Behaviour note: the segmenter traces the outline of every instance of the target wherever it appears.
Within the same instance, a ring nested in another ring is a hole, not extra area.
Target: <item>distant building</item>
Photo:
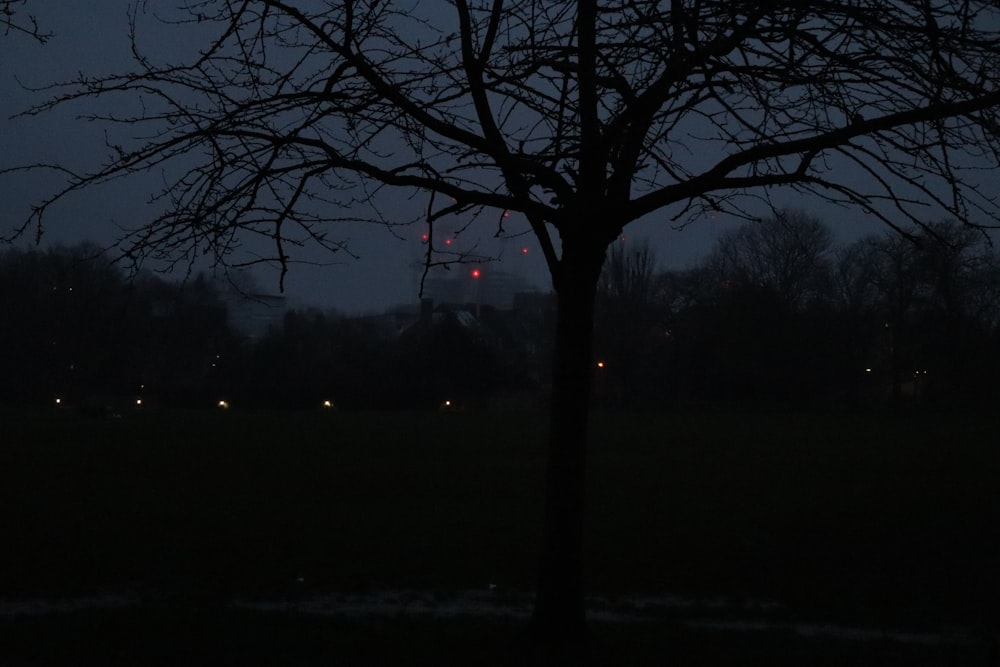
[[[407,304],[393,307],[378,315],[367,315],[354,317],[353,320],[366,322],[370,326],[373,333],[385,339],[394,340],[414,325],[421,318],[421,305]]]
[[[482,306],[490,306],[499,310],[509,310],[513,308],[515,295],[532,290],[530,286],[523,276],[496,268],[488,263],[483,265],[458,265],[446,272],[437,272],[429,275],[424,285],[424,296],[433,299],[435,303],[450,304],[472,304]]]
[[[270,327],[281,327],[285,315],[292,307],[286,297],[266,294],[247,294],[232,290],[223,292],[221,296],[227,310],[228,322],[231,327],[240,333],[252,339],[260,338],[266,334]]]

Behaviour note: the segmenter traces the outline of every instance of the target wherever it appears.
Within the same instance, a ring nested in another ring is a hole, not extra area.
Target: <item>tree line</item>
[[[595,399],[604,406],[655,407],[681,403],[801,403],[852,406],[967,405],[996,400],[1000,356],[1000,259],[981,232],[953,222],[938,222],[900,233],[890,230],[838,246],[825,222],[804,212],[789,210],[723,233],[707,256],[691,268],[663,270],[650,243],[618,244],[609,251],[598,291],[595,345]],[[537,295],[507,312],[470,304],[425,304],[424,312],[354,318],[315,309],[291,310],[263,336],[253,339],[236,330],[218,284],[204,275],[176,284],[154,274],[126,275],[90,245],[0,253],[0,292],[5,323],[0,329],[0,401],[15,404],[70,404],[102,408],[105,403],[212,407],[221,401],[252,408],[322,408],[326,402],[343,409],[431,409],[443,407],[541,406],[550,390],[550,339],[555,317],[552,297]]]
[[[949,220],[874,234],[846,244],[836,244],[825,222],[802,211],[786,210],[758,222],[745,224],[721,235],[709,255],[692,269],[657,271],[649,245],[612,248],[600,289],[597,354],[607,359],[598,376],[598,393],[605,402],[639,405],[672,400],[814,402],[854,406],[965,405],[996,399],[996,379],[1000,366],[1000,260],[984,232]]]
[[[214,375],[238,340],[227,322],[226,313],[217,290],[205,275],[197,276],[183,285],[171,283],[154,274],[128,275],[104,257],[98,248],[86,244],[70,247],[58,246],[44,251],[9,249],[0,254],[0,308],[3,314],[0,330],[0,402],[23,405],[55,403],[101,409],[110,400],[138,399],[154,392],[165,402],[196,401],[212,392],[218,381]]]
[[[229,301],[218,282],[203,274],[179,284],[148,273],[131,276],[107,260],[95,246],[84,245],[37,250],[8,249],[0,254],[0,389],[0,404],[70,406],[103,415],[129,407],[214,407],[224,400],[227,405],[260,408],[315,408],[330,405],[351,409],[432,409],[449,400],[454,407],[485,404],[487,397],[531,386],[537,360],[527,366],[518,350],[528,324],[487,309],[476,322],[452,312],[427,312],[423,317],[349,317],[316,309],[288,310],[278,324],[256,339],[239,330],[230,313]],[[231,297],[253,299],[248,293]]]

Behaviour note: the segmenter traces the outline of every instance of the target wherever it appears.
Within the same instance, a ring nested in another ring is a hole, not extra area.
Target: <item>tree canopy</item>
[[[724,279],[744,287],[753,286],[772,290],[790,304],[796,305],[806,300],[816,291],[824,277],[828,253],[832,243],[832,236],[828,227],[817,218],[796,210],[780,210],[775,216],[767,218],[755,224],[749,224],[727,231],[720,236],[708,261]]]
[[[771,186],[787,186],[837,202],[857,204],[892,225],[921,224],[930,205],[962,221],[991,224],[995,200],[977,181],[975,169],[996,164],[1000,18],[992,3],[971,1],[771,2],[639,2],[455,1],[448,10],[361,0],[302,8],[295,3],[261,0],[241,3],[203,2],[160,18],[201,46],[184,58],[160,59],[152,36],[143,40],[144,13],[132,15],[137,69],[117,76],[85,76],[58,89],[54,104],[89,96],[142,98],[141,112],[106,116],[124,131],[111,137],[107,164],[96,172],[71,176],[69,189],[137,171],[167,168],[166,209],[130,239],[138,249],[206,246],[225,256],[240,231],[274,239],[276,260],[285,261],[292,243],[312,240],[336,249],[339,241],[323,223],[347,217],[379,220],[370,198],[387,185],[428,192],[424,217],[430,224],[446,216],[487,210],[523,212],[553,269],[558,269],[560,243],[579,235],[611,240],[626,223],[669,206],[671,216],[696,215],[707,209],[747,215],[745,194],[767,198]],[[32,219],[40,225],[45,206]]]

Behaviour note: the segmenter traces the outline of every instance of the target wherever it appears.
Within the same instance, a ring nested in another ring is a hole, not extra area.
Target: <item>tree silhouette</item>
[[[595,341],[597,354],[609,364],[600,371],[601,382],[596,391],[607,399],[623,401],[631,405],[648,400],[654,393],[653,388],[662,372],[653,361],[663,350],[666,328],[664,313],[666,309],[662,301],[662,277],[658,270],[656,253],[648,239],[635,244],[615,243],[610,247],[598,285]]]
[[[123,277],[91,246],[82,245],[73,247],[52,247],[45,252],[8,249],[0,253],[0,303],[8,326],[0,327],[0,348],[19,352],[5,355],[0,364],[0,400],[47,404],[58,396],[67,398],[106,390],[118,376],[117,352],[128,344],[118,335],[125,321],[126,284]]]
[[[25,15],[22,7],[28,0],[0,0],[0,27],[6,35],[12,32],[27,35],[42,43],[46,42],[52,35],[41,30],[34,16],[30,15]]]
[[[719,281],[745,288],[763,288],[772,292],[783,302],[793,308],[800,308],[821,292],[828,273],[828,255],[833,242],[831,232],[824,222],[801,211],[791,210],[779,210],[772,216],[752,224],[746,224],[726,232],[717,241],[708,262]]]
[[[68,184],[35,209],[20,231],[43,223],[48,204],[92,183],[152,170],[165,176],[164,210],[122,241],[129,256],[207,251],[221,260],[231,259],[241,237],[259,235],[274,241],[274,260],[286,267],[298,244],[313,242],[335,250],[341,246],[326,224],[346,218],[398,223],[381,216],[377,204],[388,189],[425,193],[423,221],[430,226],[449,217],[504,226],[504,212],[524,218],[545,257],[558,298],[542,562],[533,624],[545,639],[576,640],[585,630],[583,549],[585,469],[594,297],[606,249],[628,223],[651,214],[689,220],[715,210],[744,217],[777,186],[863,209],[894,227],[901,220],[918,224],[929,204],[969,224],[996,213],[992,190],[979,188],[975,168],[995,165],[1000,142],[995,112],[1000,102],[1000,24],[994,2],[965,0],[788,1],[654,0],[455,0],[443,7],[364,0],[309,4],[275,0],[201,1],[159,17],[163,41],[199,44],[186,62],[175,53],[161,63],[153,34],[135,41],[136,69],[124,75],[81,78],[55,90],[51,106],[87,98],[126,97],[125,111],[98,118],[121,126],[121,139],[110,130],[109,162],[90,173],[70,174]],[[461,260],[428,242],[426,262]]]
[[[82,244],[68,247],[54,246],[44,251],[9,248],[0,252],[0,307],[9,326],[0,327],[0,349],[19,351],[0,358],[0,401],[21,404],[48,404],[58,397],[64,406],[105,408],[107,402],[141,394],[184,405],[209,405],[210,392],[235,346],[218,293],[202,275],[185,285],[170,284],[152,275],[139,275],[130,280],[96,245]]]
[[[970,382],[971,369],[989,367],[978,341],[995,330],[997,319],[997,259],[986,238],[975,230],[951,221],[939,221],[909,230],[914,242],[890,233],[865,237],[841,250],[838,265],[838,281],[842,307],[848,318],[866,322],[867,331],[858,339],[867,339],[870,346],[881,338],[883,351],[869,350],[868,364],[884,357],[890,382],[890,402],[896,406],[902,401],[904,384],[913,381],[915,372],[925,373],[931,365],[930,383],[941,393],[969,401],[969,394],[981,390]]]

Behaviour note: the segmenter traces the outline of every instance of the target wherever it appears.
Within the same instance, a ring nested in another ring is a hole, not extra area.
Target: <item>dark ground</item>
[[[66,599],[109,591],[136,595],[137,607],[36,615],[0,615],[0,665],[78,665],[546,664],[523,636],[523,619],[383,615],[360,618],[255,612],[230,606],[236,597],[270,600],[335,591],[424,590],[531,590],[538,533],[543,418],[531,413],[395,414],[229,413],[125,412],[121,419],[86,419],[72,412],[0,412],[0,528],[8,538],[0,552],[0,599]],[[994,638],[1000,625],[1000,572],[997,415],[808,413],[788,411],[687,410],[657,414],[600,414],[595,421],[590,487],[589,580],[593,592],[613,600],[667,594],[698,603],[645,621],[596,623],[592,665],[999,665]],[[868,631],[865,640],[793,631],[827,624]],[[711,622],[759,623],[753,631],[691,626],[690,621],[706,616]]]
[[[662,622],[594,625],[595,644],[578,654],[560,655],[535,648],[523,633],[523,624],[507,620],[460,619],[440,620],[398,618],[367,620],[185,608],[73,614],[44,617],[7,619],[0,623],[4,667],[99,665],[129,667],[137,665],[152,667],[239,665],[243,666],[388,665],[464,666],[551,665],[635,666],[658,665],[711,666],[771,665],[776,666],[970,666],[983,667],[996,664],[996,647],[984,636],[951,637],[940,643],[903,643],[889,639],[861,641],[800,636],[786,631],[724,632],[697,630]]]

